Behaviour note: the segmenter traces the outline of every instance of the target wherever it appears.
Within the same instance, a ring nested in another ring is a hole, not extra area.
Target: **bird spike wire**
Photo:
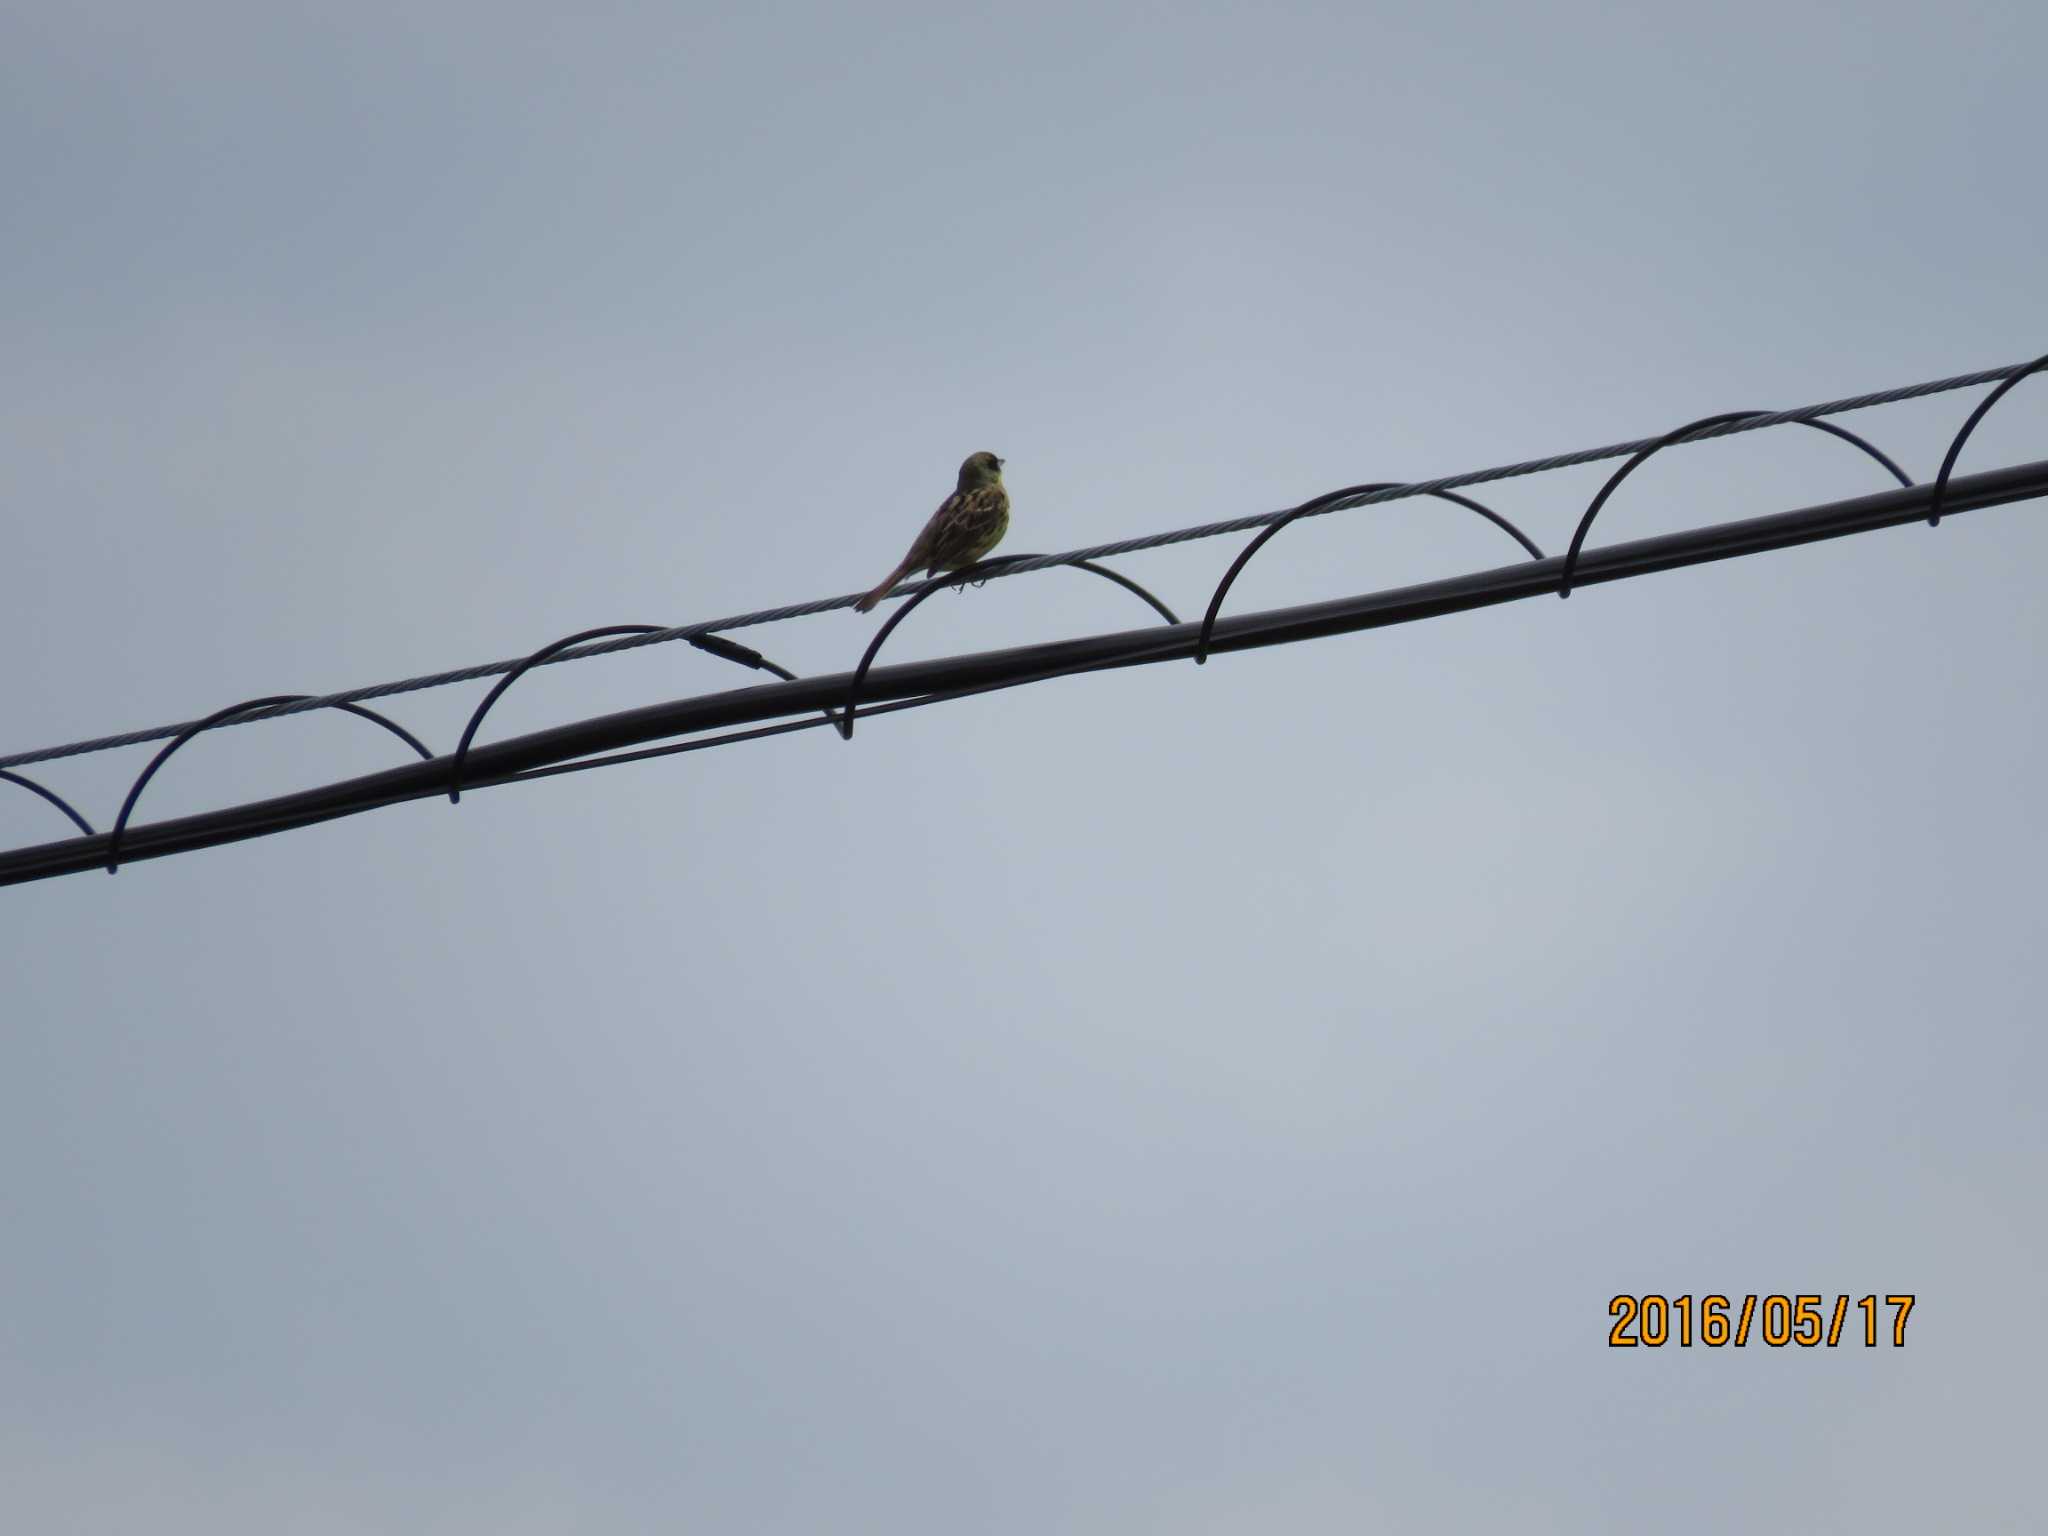
[[[1351,487],[1302,503],[1265,527],[1237,556],[1214,591],[1206,612],[1193,657],[1198,665],[1206,663],[1214,628],[1224,599],[1247,562],[1280,531],[1302,517],[1315,515],[1348,498],[1390,488],[1398,482],[1378,482]],[[1511,521],[1476,501],[1450,491],[1435,491],[1423,493],[1466,507],[1509,533],[1536,561],[1545,558],[1540,548]]]
[[[1950,479],[1961,449],[1986,413],[2023,378],[2048,368],[2048,355],[2043,355],[2026,364],[2008,370],[2004,379],[1972,412],[1950,444],[1934,483],[1928,522],[1931,528],[1939,525]]]
[[[485,696],[469,718],[452,759],[449,775],[448,797],[451,804],[459,803],[462,777],[471,745],[484,717],[501,696],[531,668],[578,644],[595,639],[625,634],[644,634],[658,632],[661,625],[622,624],[584,630],[552,642],[535,651],[507,672]]]
[[[468,786],[516,782],[835,724],[846,684],[845,675],[794,680],[673,700],[546,729],[480,749]],[[1059,677],[1192,657],[1202,626],[1178,623],[895,665],[869,678],[868,691],[888,702],[861,711],[870,715],[929,705]],[[1603,546],[1584,556],[1582,583],[1606,582],[1918,521],[1928,513],[1932,486],[1908,487]],[[1391,589],[1241,616],[1219,623],[1213,641],[1217,649],[1250,649],[1431,618],[1555,593],[1564,561],[1552,557]],[[157,822],[141,829],[130,861],[237,841],[446,792],[450,762],[435,758],[242,805]],[[88,836],[0,853],[0,885],[96,868],[116,851],[111,837]],[[2048,459],[1963,476],[1948,487],[1950,512],[2048,497]],[[734,726],[812,711],[801,718],[736,731]],[[616,750],[663,737],[685,739],[642,750]]]
[[[1725,424],[1769,416],[1769,412],[1728,412],[1703,418],[1670,431],[1638,451],[1613,473],[1591,501],[1576,528],[1569,547],[1557,592],[1561,599],[1569,598],[1587,532],[1615,489],[1650,457],[1670,445],[1691,440]],[[1834,424],[1815,420],[1795,420],[1792,424],[1803,425],[1832,434],[1855,445],[1886,468],[1906,488],[1914,483],[1895,461],[1860,436]]]
[[[449,793],[450,804],[459,802],[463,771],[472,742],[483,717],[512,684],[535,666],[542,665],[582,642],[613,635],[663,633],[663,626],[629,624],[602,627],[580,632],[548,644],[513,666],[480,703],[465,727],[451,767]],[[789,683],[799,676],[765,657],[758,651],[715,635],[685,637],[694,648],[756,670],[764,670]]]
[[[1253,526],[1261,531],[1236,557],[1213,592],[1191,653],[1198,664],[1206,660],[1222,603],[1244,566],[1280,531],[1301,518],[1408,496],[1434,496],[1465,507],[1508,532],[1536,562],[1545,559],[1539,547],[1512,522],[1472,499],[1454,494],[1447,488],[1619,455],[1630,455],[1595,495],[1578,523],[1560,571],[1556,591],[1569,597],[1591,526],[1620,483],[1665,447],[1786,423],[1805,425],[1845,440],[1879,463],[1905,488],[1915,484],[1895,460],[1860,436],[1815,416],[1995,380],[1998,385],[1970,414],[1949,445],[1929,501],[1928,523],[1938,525],[1955,464],[1965,443],[1989,410],[2023,378],[2048,368],[2046,354],[2030,363],[1792,411],[1720,413],[1641,442],[1428,482],[1370,482],[1324,494],[1286,510],[1058,555],[1011,555],[918,584],[874,636],[849,680],[842,710],[823,709],[821,719],[730,733],[725,737],[624,754],[577,766],[638,759],[831,722],[849,740],[857,714],[882,713],[959,693],[858,710],[861,692],[883,644],[912,611],[939,589],[1059,565],[1075,566],[1126,588],[1156,610],[1170,627],[1180,622],[1171,608],[1137,581],[1095,562],[1095,555],[1148,548]],[[62,810],[87,837],[95,835],[85,817],[52,790],[8,769],[17,764],[170,737],[134,781],[109,834],[105,867],[117,871],[124,834],[141,792],[167,759],[198,734],[224,724],[332,707],[366,718],[397,735],[427,761],[434,755],[414,734],[382,715],[361,706],[360,699],[472,677],[502,674],[471,716],[449,765],[447,792],[452,803],[459,800],[470,751],[481,722],[503,693],[535,666],[680,638],[713,655],[795,682],[798,676],[745,646],[710,631],[847,605],[850,596],[696,626],[614,625],[580,631],[509,663],[326,696],[279,694],[234,704],[186,725],[0,758],[0,778],[28,789]]]
[[[1788,421],[1803,421],[2000,381],[2007,387],[2043,363],[2003,366],[1834,400],[1764,416],[1739,416],[1685,439],[1688,443],[1754,430]],[[1406,497],[1425,495],[1629,455],[1663,444],[1652,438],[1590,448],[1412,483],[1395,485],[1324,504],[1315,515]],[[859,594],[846,594],[648,632],[640,632],[558,652],[541,664],[551,665],[677,640],[694,641],[717,638],[717,632],[769,624],[851,607]],[[1155,533],[1071,551],[1016,560],[988,573],[991,578],[1013,576],[1048,567],[1100,559],[1263,527],[1290,517],[1298,507]],[[319,695],[233,716],[204,727],[246,723],[501,675],[528,661],[521,657]],[[187,727],[182,724],[143,729],[0,756],[0,768],[11,768],[170,738]],[[902,590],[903,595],[915,595],[932,581]],[[951,578],[940,577],[936,585],[951,585]]]
[[[844,710],[832,719],[844,741],[852,738],[859,692],[883,645],[899,625],[928,598],[948,584],[960,590],[971,584],[978,586],[1007,566],[1044,556],[1019,554],[986,560],[952,573],[941,581],[927,581],[889,617],[872,638],[850,678]],[[1150,605],[1170,625],[1180,622],[1173,610],[1149,590],[1123,574],[1087,559],[1068,562],[1075,568],[1094,574],[1125,588]]]
[[[302,699],[305,695],[274,695],[251,700],[226,707],[182,730],[158,751],[132,784],[109,834],[106,869],[110,875],[118,872],[121,846],[127,825],[144,788],[169,758],[202,731],[235,715]],[[406,742],[425,760],[431,761],[434,754],[412,733],[382,714],[351,702],[342,702],[331,706],[374,722]]]
[[[529,670],[584,642],[614,635],[660,633],[664,627],[655,625],[625,624],[585,630],[547,644],[512,667],[486,695],[469,719],[452,760],[448,792],[450,804],[459,803],[464,770],[473,740],[483,719],[500,697]],[[764,657],[761,653],[718,636],[689,637],[689,643],[707,653],[751,668],[768,671],[784,681],[797,681],[797,675]]]
[[[92,826],[67,800],[33,779],[10,770],[0,769],[0,780],[15,784],[39,796],[67,815],[86,837],[95,835]]]

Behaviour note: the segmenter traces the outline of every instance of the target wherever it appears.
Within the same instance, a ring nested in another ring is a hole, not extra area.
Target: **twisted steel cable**
[[[425,759],[253,802],[100,834],[0,851],[0,886],[127,864],[319,823],[423,797],[578,772],[838,724],[855,704],[861,719],[1080,673],[1193,659],[1202,650],[1249,650],[1408,623],[1559,593],[1567,557],[1553,556],[1392,589],[1210,620],[1178,622],[873,668],[862,682],[852,673],[817,675],[675,699],[558,725],[472,748],[464,765],[451,758]],[[1581,553],[1576,580],[1594,585],[1919,522],[1941,504],[1947,515],[2048,497],[2048,459],[1810,506],[1600,546]]]
[[[1383,488],[1335,500],[1314,516],[1636,454],[1661,442],[1656,436]],[[2020,365],[2006,365],[1732,421],[1697,433],[1686,444],[1932,395],[2007,379]],[[612,639],[566,650],[539,664],[549,665],[783,621],[851,607],[861,594],[850,593]],[[1259,528],[1289,516],[1294,509],[1281,509],[1013,561],[985,573],[985,579],[1001,579],[1055,566],[1100,559]],[[300,699],[236,716],[208,728],[217,729],[505,674],[526,665],[528,658],[512,658]],[[0,768],[13,768],[175,737],[194,722],[182,722],[0,756]],[[951,580],[941,577],[899,589],[904,597]]]

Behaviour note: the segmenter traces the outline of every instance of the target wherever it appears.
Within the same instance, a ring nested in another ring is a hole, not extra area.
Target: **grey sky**
[[[2043,1263],[2041,518],[2027,505],[1345,640],[1041,686],[881,722],[395,810],[237,847],[6,891],[0,933],[0,1488],[10,1529],[46,1531],[1614,1531],[2034,1529],[2046,1330],[2026,1288]],[[1416,478],[2029,357],[2046,349],[2037,75],[2048,25],[2034,5],[808,8],[126,4],[0,5],[0,437],[7,751],[515,653],[587,625],[688,620],[866,587],[895,560],[972,448],[1008,458],[1015,550],[1053,550],[1283,505],[1351,480]],[[1608,1350],[1611,1294],[1916,1292],[1904,1350]],[[1876,469],[1820,434],[1785,430],[1675,452],[1644,471],[1602,519],[1614,539],[1881,488]],[[1505,540],[1446,508],[1407,503],[1289,529],[1242,578],[1234,608],[1302,601],[1505,561]],[[149,789],[153,819],[385,765],[393,745],[357,721],[304,717],[196,742]],[[933,655],[1136,623],[1122,593],[1054,571],[927,604],[901,652]],[[493,734],[739,682],[734,668],[668,646],[531,677],[492,716]],[[800,673],[849,666],[876,622],[838,612],[745,637]],[[1925,477],[1976,391],[1854,419]],[[1602,470],[1505,485],[1487,499],[1559,547]],[[2024,384],[1982,427],[1969,468],[2041,458],[2048,385]],[[1132,560],[1131,573],[1196,610],[1238,543],[1226,539]],[[37,770],[103,821],[144,758],[132,751]],[[478,687],[398,700],[393,713],[445,746]],[[60,836],[49,807],[10,790],[0,843]]]

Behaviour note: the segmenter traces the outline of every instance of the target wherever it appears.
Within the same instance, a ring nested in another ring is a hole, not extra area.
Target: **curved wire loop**
[[[872,638],[850,680],[844,709],[833,720],[843,740],[852,739],[858,693],[885,641],[912,611],[933,594],[947,587],[962,586],[984,578],[1000,567],[1042,557],[1027,553],[1002,556],[980,562],[929,583],[899,606]],[[1151,606],[1168,625],[1180,622],[1172,609],[1135,580],[1091,560],[1067,561],[1067,565],[1110,581],[1130,591]]]
[[[1296,507],[1260,531],[1236,557],[1213,594],[1198,635],[1193,659],[1198,665],[1205,664],[1213,632],[1223,601],[1243,568],[1262,547],[1290,523],[1352,497],[1400,487],[1404,482],[1379,482],[1348,487],[1321,495]],[[1509,533],[1536,561],[1544,558],[1541,549],[1511,521],[1474,500],[1452,491],[1440,490],[1424,494],[1468,508]]]
[[[64,799],[43,785],[18,773],[0,768],[0,780],[14,783],[40,796],[66,814],[85,836],[94,836],[94,830],[84,817]]]
[[[629,624],[594,628],[560,639],[534,652],[500,678],[475,710],[464,730],[451,764],[449,795],[451,803],[459,802],[463,770],[475,735],[485,715],[509,687],[532,668],[567,649],[591,640],[620,635],[668,632],[668,626]],[[695,649],[751,668],[768,671],[784,681],[797,681],[797,675],[766,658],[759,652],[714,633],[685,637]]]
[[[277,705],[296,703],[316,696],[307,694],[266,696],[223,708],[185,727],[156,753],[131,786],[109,835],[106,870],[110,875],[117,872],[124,831],[143,789],[167,759],[197,735],[236,716]],[[433,752],[410,731],[384,715],[353,702],[341,702],[329,706],[373,722],[400,738],[425,760],[431,760]]]
[[[1962,448],[1985,414],[2023,378],[2048,368],[2048,354],[2027,364],[2016,367],[1973,411],[1952,441],[1933,484],[1928,521],[1930,527],[1939,526],[1949,481]]]
[[[1094,561],[1084,559],[1070,562],[1068,567],[1089,572],[1124,588],[1149,605],[1169,625],[1179,623],[1177,613],[1148,589],[1130,577]],[[1019,559],[1032,557],[1019,555]]]
[[[1738,411],[1708,416],[1672,430],[1636,453],[1617,469],[1594,497],[1575,530],[1561,572],[1558,596],[1568,599],[1586,535],[1601,509],[1621,482],[1654,453],[1712,427],[1769,414],[1761,411]],[[1786,424],[1803,425],[1847,441],[1880,464],[1906,488],[1914,483],[1895,461],[1860,435],[1827,420],[1808,419]]]
[[[528,671],[564,650],[591,640],[613,636],[663,632],[664,625],[627,624],[594,628],[565,637],[542,647],[525,658],[499,679],[476,708],[465,727],[451,762],[449,792],[450,804],[459,802],[463,770],[476,733],[485,716],[502,695]],[[699,647],[717,653],[711,646]]]

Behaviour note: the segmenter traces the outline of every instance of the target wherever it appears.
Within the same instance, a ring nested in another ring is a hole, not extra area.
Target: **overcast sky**
[[[18,1531],[1123,1533],[2035,1529],[2041,1516],[2044,978],[2043,512],[2023,505],[1366,635],[1042,685],[870,723],[388,810],[270,839],[0,892],[0,1502]],[[0,479],[5,752],[517,654],[589,625],[688,621],[865,588],[893,564],[973,449],[1007,458],[1016,551],[1056,550],[1283,506],[1345,482],[1426,477],[2025,359],[2048,349],[2038,88],[2048,17],[2037,4],[830,7],[0,2]],[[1786,429],[1671,452],[1614,499],[1595,536],[1613,540],[1882,489],[1878,467],[1823,434]],[[1443,504],[1406,502],[1290,528],[1242,578],[1236,612],[1504,564],[1502,535]],[[1917,1294],[1904,1349],[1608,1349],[1611,1295]],[[144,821],[386,767],[398,744],[338,714],[209,735],[150,785]],[[1137,625],[1144,610],[1107,584],[1058,570],[931,601],[891,645],[901,660]],[[671,645],[536,674],[505,698],[486,737],[752,680],[725,662]],[[838,612],[740,636],[799,673],[849,667],[881,617]],[[1924,479],[1981,389],[1850,418]],[[1605,469],[1501,485],[1485,499],[1559,549]],[[2027,383],[1984,422],[1965,469],[2047,457],[2048,384]],[[1238,537],[1122,562],[1184,613],[1200,612]],[[135,749],[31,769],[104,826],[148,754]],[[484,684],[391,702],[390,712],[446,751]],[[0,846],[64,835],[48,804],[0,784]]]

